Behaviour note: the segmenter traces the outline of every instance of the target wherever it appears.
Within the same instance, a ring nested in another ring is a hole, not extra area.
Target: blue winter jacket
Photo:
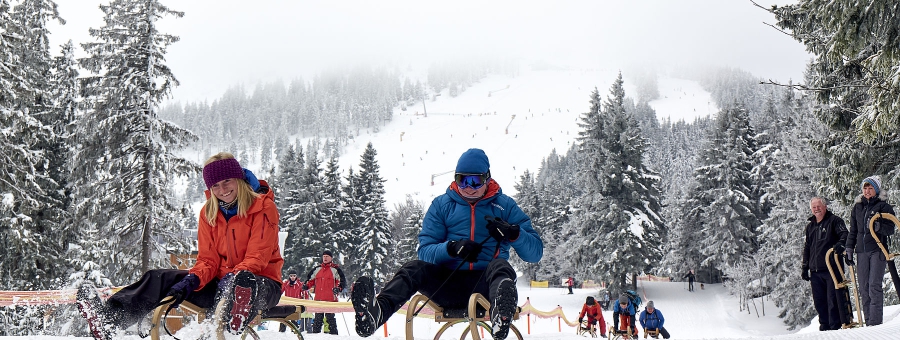
[[[451,257],[447,250],[447,244],[451,241],[466,239],[481,242],[489,238],[484,244],[477,262],[461,267],[461,270],[484,270],[492,259],[497,257],[509,260],[509,247],[513,247],[520,258],[527,262],[538,262],[543,256],[543,244],[538,234],[533,228],[529,217],[523,212],[512,198],[503,194],[498,184],[491,179],[484,197],[473,205],[467,202],[456,190],[457,186],[455,182],[447,189],[446,193],[435,198],[429,208],[423,220],[422,229],[418,236],[419,241],[418,256],[420,260],[455,269],[462,260]],[[486,226],[485,216],[498,217],[511,224],[517,224],[520,228],[520,236],[512,241],[498,242],[490,236]]]
[[[646,309],[641,312],[639,319],[642,328],[647,329],[659,329],[663,327],[664,322],[664,318],[662,313],[657,309],[652,313],[649,313]]]

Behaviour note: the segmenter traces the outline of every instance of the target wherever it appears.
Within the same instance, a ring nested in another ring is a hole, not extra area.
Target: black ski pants
[[[188,270],[159,269],[148,271],[137,281],[121,289],[107,300],[107,306],[114,324],[122,330],[136,323],[148,313],[155,309],[158,303],[164,299],[172,286],[181,280],[188,274]],[[254,304],[261,309],[267,309],[276,305],[280,299],[281,289],[281,283],[262,276],[256,276],[257,288],[257,300]],[[192,292],[185,300],[201,308],[210,309],[216,305],[218,279],[214,279],[200,290]]]
[[[429,298],[438,305],[444,308],[465,308],[472,293],[479,293],[493,301],[495,293],[502,279],[508,278],[513,280],[517,277],[511,265],[504,259],[497,258],[491,261],[484,270],[465,270],[466,264],[459,270],[453,273],[453,269],[419,260],[407,262],[385,286],[381,293],[377,296],[377,300],[382,309],[382,322],[385,322],[409,300],[415,293],[419,292]]]
[[[829,272],[825,271],[812,271],[810,277],[810,281],[815,308],[819,318],[820,330],[832,330],[841,329],[842,324],[849,324],[852,320],[852,316],[849,297],[849,292],[847,288],[835,289],[833,280]]]
[[[334,313],[315,313],[315,317],[313,323],[312,330],[308,333],[320,333],[324,325],[323,320],[328,323],[328,334],[338,335],[338,329]]]

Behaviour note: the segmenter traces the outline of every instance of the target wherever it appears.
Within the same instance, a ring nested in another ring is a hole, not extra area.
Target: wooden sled
[[[643,336],[645,339],[649,337],[654,339],[658,339],[660,334],[660,332],[658,329],[654,330],[650,330],[644,329],[644,336]]]
[[[631,334],[630,328],[625,330],[616,330],[613,326],[609,326],[608,333],[609,339],[614,340],[618,340],[637,339],[636,335]]]
[[[595,326],[587,321],[584,321],[579,324],[576,331],[576,334],[583,336],[591,335],[590,336],[590,337],[595,338],[597,337],[597,330]]]
[[[842,328],[854,328],[862,326],[864,321],[860,307],[861,303],[859,297],[854,266],[848,265],[847,266],[849,273],[850,280],[847,280],[842,267],[838,266],[836,274],[831,263],[841,263],[840,261],[839,254],[835,254],[833,248],[827,250],[825,255],[826,265],[834,284],[835,289],[838,290],[846,288],[853,292],[857,308],[856,314],[858,322],[852,322],[849,324],[842,325]],[[830,262],[829,258],[833,259]]]
[[[900,255],[900,253],[892,253],[883,245],[882,241],[874,230],[874,224],[877,219],[885,219],[890,221],[894,224],[891,226],[882,226],[882,228],[889,228],[896,227],[900,230],[900,220],[898,220],[896,216],[888,213],[877,213],[869,219],[869,230],[873,238],[882,251],[886,259],[888,270],[899,298],[900,296],[900,274],[894,261],[893,260],[896,256]]]
[[[280,304],[267,310],[258,312],[256,317],[245,328],[241,336],[242,340],[249,337],[255,340],[261,339],[254,329],[258,325],[263,322],[273,321],[284,325],[294,333],[298,340],[304,340],[300,331],[293,321],[300,320],[301,314],[305,311],[305,307],[301,305],[291,304]],[[196,315],[198,323],[203,321],[206,313],[205,309],[199,307],[184,300],[177,309],[172,309],[180,311],[180,315],[176,316],[170,315],[166,317],[166,312],[172,303],[165,304],[158,307],[153,311],[151,321],[150,336],[151,340],[161,340],[160,334],[167,332],[162,328],[166,326],[164,316],[168,319],[183,318],[184,315]],[[215,327],[216,331],[215,340],[224,340],[224,326],[225,319],[223,315],[226,301],[222,298],[215,310],[214,320],[216,320]],[[166,297],[163,301],[171,299]],[[283,297],[282,301],[286,301]]]
[[[452,326],[462,323],[467,323],[467,330],[462,333],[460,340],[465,340],[470,334],[473,340],[480,340],[481,338],[477,327],[481,327],[489,332],[492,330],[491,326],[487,323],[490,319],[490,315],[486,312],[490,310],[490,303],[482,294],[476,293],[471,295],[466,309],[445,309],[439,306],[423,295],[419,294],[415,295],[410,301],[407,308],[406,318],[406,340],[414,340],[413,331],[413,324],[415,311],[423,304],[427,302],[426,307],[434,311],[434,321],[440,323],[445,323],[439,330],[434,337],[435,340],[440,339],[441,335]],[[523,340],[522,335],[513,323],[510,323],[510,331],[515,334],[518,340]],[[520,309],[518,306],[512,320],[519,320]]]

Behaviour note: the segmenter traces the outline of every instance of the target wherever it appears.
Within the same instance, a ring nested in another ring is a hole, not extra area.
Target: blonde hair
[[[242,218],[246,217],[248,211],[250,206],[259,194],[255,193],[248,183],[243,180],[239,180],[237,186],[237,215]],[[205,214],[206,220],[211,226],[215,226],[219,210],[219,202],[216,196],[210,192],[210,195],[203,207],[203,211]],[[213,162],[225,159],[232,159],[236,158],[231,153],[225,152],[220,152],[206,160],[204,167]]]

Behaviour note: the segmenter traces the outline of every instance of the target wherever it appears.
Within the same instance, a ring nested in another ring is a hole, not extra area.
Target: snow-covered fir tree
[[[394,235],[393,239],[397,240],[396,245],[397,249],[394,264],[392,268],[392,272],[399,268],[406,262],[418,259],[418,244],[419,246],[418,236],[421,231],[423,220],[425,213],[425,208],[421,202],[416,201],[409,194],[404,204],[405,209],[408,210],[401,229]]]
[[[585,193],[576,200],[576,208],[569,228],[575,229],[577,237],[569,240],[566,246],[577,267],[589,275],[611,281],[614,287],[624,287],[627,274],[636,275],[647,271],[657,264],[661,255],[660,251],[664,240],[663,225],[660,219],[659,192],[657,186],[658,176],[645,166],[643,156],[646,142],[635,119],[625,108],[624,82],[620,73],[610,89],[610,94],[600,109],[599,94],[595,89],[591,96],[591,111],[582,116],[581,126],[584,130],[579,133],[579,172],[585,187]]]
[[[743,254],[753,253],[758,249],[757,230],[761,222],[757,214],[759,197],[755,197],[752,176],[757,148],[747,111],[739,107],[722,109],[716,116],[715,126],[707,140],[707,144],[701,152],[699,161],[700,165],[695,171],[696,186],[682,206],[683,224],[673,229],[673,241],[681,243],[676,247],[670,247],[673,255],[682,259],[688,267],[685,271],[692,269],[707,282],[720,282],[724,267],[737,264]]]
[[[156,0],[114,0],[100,7],[104,14],[104,26],[89,31],[96,41],[82,44],[88,56],[80,60],[81,66],[91,73],[84,78],[87,107],[78,127],[78,144],[73,180],[76,209],[74,219],[80,225],[95,224],[103,238],[114,240],[113,258],[96,258],[95,262],[107,270],[114,283],[119,284],[132,281],[148,269],[168,266],[168,252],[183,253],[188,249],[179,226],[179,210],[171,202],[173,180],[199,170],[196,165],[174,154],[180,148],[195,140],[195,136],[177,125],[159,118],[157,111],[160,103],[166,98],[177,81],[169,68],[164,64],[166,49],[179,38],[160,32],[157,28],[157,21],[164,16],[182,17],[183,13],[171,10]]]
[[[361,157],[358,179],[361,191],[356,193],[360,199],[359,204],[361,213],[359,223],[354,229],[356,234],[360,236],[359,246],[354,251],[354,260],[359,262],[359,275],[369,276],[376,282],[384,283],[392,276],[391,264],[388,258],[394,256],[395,246],[390,233],[390,223],[384,197],[384,181],[380,174],[380,167],[376,159],[377,152],[369,142]]]

